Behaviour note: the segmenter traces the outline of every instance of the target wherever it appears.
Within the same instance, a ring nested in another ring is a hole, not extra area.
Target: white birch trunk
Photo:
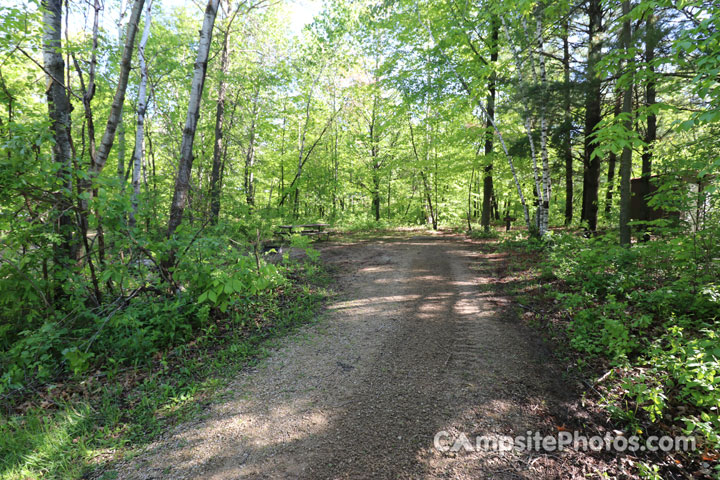
[[[532,166],[533,164],[533,174],[536,191],[539,203],[537,211],[536,225],[541,236],[545,234],[543,217],[545,212],[543,207],[546,202],[545,193],[544,189],[541,185],[540,176],[538,169],[537,155],[532,134],[532,125],[530,113],[526,106],[524,109],[524,124],[530,147]],[[512,52],[516,68],[516,75],[522,92],[524,89],[522,86],[524,81],[522,73],[523,64],[509,31],[505,18],[501,17],[506,36]],[[537,75],[532,50],[530,50],[531,67],[531,72],[537,83]],[[528,44],[529,42],[528,34],[526,28],[524,30]]]
[[[548,128],[545,109],[545,103],[542,103],[540,112],[541,134],[542,181],[543,182],[542,189],[544,197],[540,206],[541,215],[540,234],[542,237],[548,231],[549,225],[549,206],[551,190],[551,183],[547,144],[548,132]],[[547,91],[547,83],[546,68],[544,54],[544,47],[542,27],[541,10],[538,14],[536,27],[539,58],[541,91],[544,95]]]
[[[53,160],[57,165],[57,174],[59,189],[55,194],[56,198],[52,220],[54,224],[54,228],[61,238],[61,242],[54,246],[55,263],[64,266],[70,261],[72,246],[71,218],[68,213],[70,206],[69,196],[73,191],[72,176],[72,153],[70,133],[71,108],[66,89],[62,82],[65,66],[61,52],[62,0],[44,0],[42,4],[43,8],[43,65],[47,75],[47,89],[48,111],[51,124],[51,129],[55,142],[53,146]]]
[[[219,0],[209,0],[206,7],[200,37],[198,50],[191,87],[186,122],[183,133],[178,170],[175,183],[175,188],[170,210],[167,236],[171,237],[181,222],[187,201],[193,158],[193,146],[197,124],[200,113],[200,107],[207,70],[207,64],[212,37],[212,33],[219,5]],[[167,261],[166,266],[174,265],[174,252]]]
[[[131,229],[135,227],[140,191],[140,183],[141,171],[143,163],[144,139],[144,130],[145,116],[147,108],[147,84],[148,76],[147,65],[145,55],[145,47],[150,34],[151,26],[151,16],[152,0],[148,0],[146,7],[144,30],[138,48],[138,56],[141,76],[138,93],[137,110],[137,123],[135,145],[133,157],[133,166],[132,185],[133,189],[131,202],[132,208],[129,217],[129,226]]]
[[[109,117],[107,121],[106,128],[97,151],[96,158],[91,170],[91,176],[97,176],[106,164],[111,149],[113,144],[117,128],[121,120],[121,116],[131,67],[131,59],[136,35],[145,0],[135,0],[128,23],[124,47],[120,64],[120,73]]]

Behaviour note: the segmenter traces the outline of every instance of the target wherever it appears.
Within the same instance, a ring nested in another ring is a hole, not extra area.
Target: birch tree
[[[44,0],[42,4],[43,8],[43,63],[47,78],[46,90],[48,110],[54,142],[53,151],[53,160],[57,166],[57,177],[60,191],[55,192],[55,204],[52,218],[54,229],[61,239],[54,247],[54,260],[59,267],[67,266],[73,254],[72,239],[72,228],[70,195],[73,187],[71,174],[72,162],[70,103],[66,87],[63,83],[65,64],[62,56],[61,45],[62,19],[62,0]]]
[[[91,178],[97,176],[105,166],[114,141],[116,130],[120,123],[131,66],[131,60],[136,36],[145,0],[135,0],[133,6],[127,25],[127,29],[123,51],[120,63],[120,72],[110,112],[102,138],[97,150],[96,158],[92,159],[91,172]]]
[[[187,202],[193,162],[193,146],[200,110],[203,89],[207,71],[207,66],[214,25],[219,5],[219,0],[209,0],[206,7],[200,35],[199,43],[189,97],[187,114],[180,151],[180,155],[173,196],[170,208],[170,214],[168,222],[167,237],[171,238],[181,223]],[[176,250],[172,249],[164,260],[162,266],[166,271],[175,264]]]
[[[147,61],[145,57],[145,49],[150,33],[151,28],[152,0],[148,0],[146,6],[144,30],[138,48],[138,59],[140,67],[140,83],[138,89],[138,97],[136,110],[137,114],[137,122],[135,144],[133,156],[133,162],[132,185],[133,189],[131,202],[132,208],[129,217],[128,224],[131,229],[135,227],[140,193],[140,178],[144,155],[144,134],[145,116],[147,109],[147,88],[148,76]]]
[[[529,108],[525,102],[523,110],[525,132],[529,143],[535,188],[538,201],[536,219],[536,225],[538,233],[541,237],[545,235],[548,226],[549,188],[550,183],[549,174],[549,164],[547,158],[547,128],[544,107],[540,107],[541,139],[541,157],[543,164],[541,181],[538,169],[538,160],[532,130],[533,119]],[[528,96],[527,87],[524,86],[523,63],[517,48],[510,33],[507,21],[503,15],[502,20],[504,28],[516,67],[516,75],[522,96]],[[523,21],[523,27],[529,51],[531,74],[536,84],[539,83],[533,52],[533,45],[529,37],[525,18]],[[542,23],[538,15],[536,33],[538,37],[537,42],[538,47],[542,50]],[[541,59],[541,77],[545,78],[545,68],[544,59]]]

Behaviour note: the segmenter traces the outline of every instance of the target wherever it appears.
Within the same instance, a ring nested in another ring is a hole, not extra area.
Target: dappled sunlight
[[[370,247],[348,247],[357,268],[342,272],[349,283],[339,299],[328,306],[331,319],[282,342],[263,362],[232,385],[235,398],[211,408],[205,421],[184,426],[158,446],[152,458],[157,471],[164,468],[175,477],[197,478],[199,471],[207,479],[268,478],[347,478],[360,471],[367,478],[383,477],[384,465],[399,465],[414,478],[460,477],[479,478],[477,472],[503,472],[510,458],[476,452],[466,457],[448,457],[433,449],[433,435],[442,429],[476,435],[519,433],[543,422],[545,399],[553,389],[547,376],[539,373],[537,354],[532,348],[518,348],[527,340],[498,313],[504,301],[493,291],[482,289],[488,271],[473,273],[473,262],[485,261],[441,240],[430,242],[395,242],[381,247],[381,257]],[[341,258],[336,247],[332,254]]]
[[[378,297],[362,299],[357,299],[338,302],[328,307],[333,310],[342,310],[372,306],[379,304],[400,303],[414,301],[421,297],[418,295],[406,294],[408,295],[399,295],[382,297]]]

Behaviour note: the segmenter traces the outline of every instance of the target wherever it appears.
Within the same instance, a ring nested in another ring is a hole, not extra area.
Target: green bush
[[[546,253],[539,268],[544,280],[552,280],[551,271],[561,282],[561,291],[554,294],[556,300],[572,319],[567,326],[570,346],[590,358],[604,359],[620,371],[618,388],[610,389],[604,403],[613,415],[635,425],[643,422],[658,423],[668,415],[676,425],[682,425],[685,433],[698,435],[709,448],[718,448],[720,436],[720,296],[718,287],[720,247],[706,239],[718,232],[707,231],[689,235],[685,233],[635,245],[629,249],[619,247],[613,234],[589,239],[567,234],[556,235],[540,247],[534,240],[511,244],[512,248],[543,249]]]

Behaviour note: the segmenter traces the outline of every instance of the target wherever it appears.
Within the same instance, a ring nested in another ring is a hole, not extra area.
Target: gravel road
[[[432,447],[436,432],[464,433],[471,439],[477,436],[522,435],[529,430],[555,434],[578,400],[553,363],[546,348],[508,307],[507,301],[493,286],[493,262],[464,237],[448,235],[407,236],[384,237],[352,244],[327,244],[321,248],[323,260],[336,268],[338,296],[330,303],[323,319],[282,340],[261,365],[245,371],[229,386],[223,401],[210,406],[203,418],[178,426],[134,459],[120,466],[119,479],[415,479],[462,478],[532,479],[581,477],[589,472],[566,453],[514,452],[441,452]]]

